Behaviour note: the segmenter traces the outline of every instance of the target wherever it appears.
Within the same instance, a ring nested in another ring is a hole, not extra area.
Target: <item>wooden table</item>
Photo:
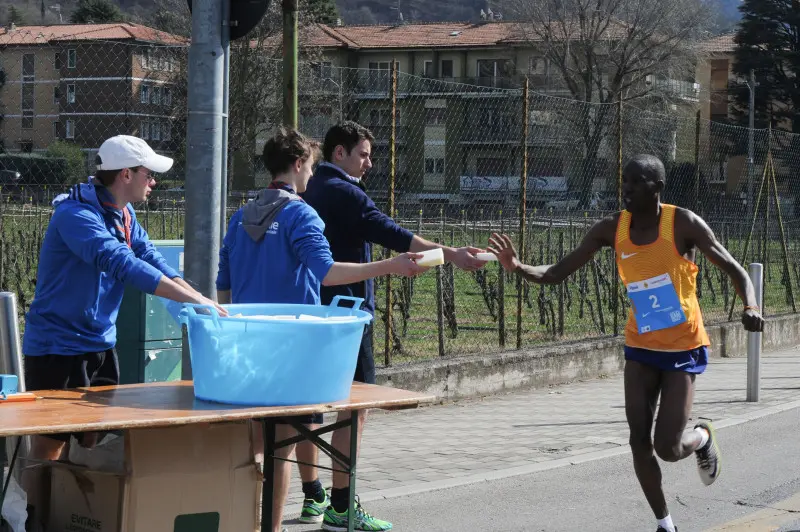
[[[397,409],[416,408],[421,404],[434,402],[435,398],[424,394],[387,387],[354,383],[348,400],[334,403],[283,407],[244,407],[211,403],[195,399],[191,381],[101,387],[59,391],[36,391],[37,401],[0,404],[0,446],[4,437],[76,432],[102,431],[165,427],[192,424],[227,422],[239,420],[259,420],[264,422],[264,446],[265,466],[262,502],[262,531],[271,531],[274,464],[273,460],[275,450],[305,439],[309,440],[340,464],[350,476],[350,486],[348,530],[353,531],[357,448],[358,416],[311,431],[289,420],[284,421],[297,429],[301,436],[280,442],[275,442],[275,424],[288,417],[331,412],[352,412],[369,409]],[[339,452],[319,437],[334,430],[349,426],[351,431],[351,448],[347,456]]]

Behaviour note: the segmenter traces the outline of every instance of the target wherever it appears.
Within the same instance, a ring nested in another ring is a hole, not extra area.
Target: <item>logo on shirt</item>
[[[267,234],[276,235],[277,235],[279,228],[279,223],[277,222],[273,222],[267,232]]]
[[[621,257],[624,260],[632,257],[638,254],[638,252],[630,253],[628,253],[622,252]]]

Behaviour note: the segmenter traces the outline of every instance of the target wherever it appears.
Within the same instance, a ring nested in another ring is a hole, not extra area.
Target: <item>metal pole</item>
[[[298,5],[298,0],[283,0],[282,4],[283,18],[283,124],[297,129],[298,123]]]
[[[762,332],[748,332],[747,365],[747,402],[758,402],[760,390],[760,359],[762,344]],[[763,290],[763,265],[759,263],[751,263],[749,266],[749,275],[755,291],[756,304],[760,307],[762,306]]]
[[[523,90],[522,115],[521,164],[520,201],[519,212],[519,239],[518,244],[520,260],[525,261],[526,254],[525,243],[526,236],[525,232],[526,226],[527,198],[528,151],[529,119],[529,80],[526,75]],[[521,350],[522,344],[522,323],[523,301],[523,287],[522,278],[517,275],[517,313],[516,348]]]
[[[222,169],[223,90],[225,61],[222,40],[223,18],[219,3],[214,0],[195,0],[193,4],[192,21],[192,37],[189,53],[188,113],[187,130],[186,175],[185,264],[186,280],[207,297],[215,297],[215,281],[220,239],[220,197]],[[183,371],[192,372],[184,363]]]
[[[222,139],[221,192],[220,201],[220,240],[224,239],[227,227],[227,205],[228,183],[228,163],[229,104],[230,66],[230,0],[221,0],[222,17],[223,21],[222,26],[221,41],[223,52],[224,62],[223,73],[224,77],[223,86],[223,116]]]
[[[0,374],[13,375],[18,376],[18,392],[26,391],[24,375],[24,364],[20,336],[16,298],[16,294],[12,292],[0,292]],[[3,440],[7,446],[8,454],[12,453],[18,438],[8,438]],[[21,456],[27,456],[29,449],[29,443],[28,438],[23,438],[21,448]],[[0,443],[0,456],[5,452]],[[3,478],[1,466],[0,468],[0,479]]]
[[[753,69],[751,69],[748,85],[750,91],[749,110],[749,130],[748,153],[748,193],[747,197],[748,205],[748,217],[752,217],[755,207],[753,204],[753,190],[754,186],[753,182],[754,170],[754,136],[755,114],[755,74]]]
[[[694,209],[696,213],[699,213],[701,204],[700,197],[700,159],[699,155],[700,150],[701,116],[701,112],[697,111],[696,115],[695,130],[695,149],[694,172],[694,188],[695,202]]]
[[[388,202],[387,209],[389,217],[395,217],[395,211],[396,148],[397,110],[397,84],[398,62],[393,59],[392,66],[390,91],[391,107],[391,124],[389,148],[389,179]],[[391,275],[386,275],[386,318],[384,351],[385,349],[385,366],[391,366],[392,331],[393,323],[393,308],[392,279]],[[391,250],[387,250],[387,254],[391,257]]]
[[[622,200],[623,164],[623,112],[622,97],[620,96],[618,100],[617,115],[617,124],[618,146],[617,161],[618,165],[617,170],[617,190],[618,208],[623,209]],[[613,270],[614,268],[613,283],[612,308],[614,313],[613,316],[613,333],[616,337],[619,333],[619,279],[617,263],[613,258]]]
[[[16,294],[12,292],[0,292],[0,374],[15,375],[19,378],[18,391],[25,392],[23,364],[16,299]]]

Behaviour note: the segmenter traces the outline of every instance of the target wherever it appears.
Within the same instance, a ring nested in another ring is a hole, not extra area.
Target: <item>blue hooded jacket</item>
[[[324,236],[324,224],[315,211],[297,196],[293,189],[273,183],[270,188],[260,191],[257,197],[239,210],[232,217],[220,251],[219,269],[216,284],[217,290],[231,290],[231,303],[280,303],[320,305],[320,285],[334,263],[328,243]]]
[[[89,182],[73,186],[68,195],[60,195],[53,203],[55,209],[44,237],[39,260],[35,296],[26,317],[23,346],[25,356],[56,355],[73,355],[108,350],[116,345],[116,322],[126,283],[146,293],[154,293],[163,275],[172,279],[179,277],[150,242],[146,232],[138,223],[131,205],[122,210],[114,205],[112,196],[105,187]]]

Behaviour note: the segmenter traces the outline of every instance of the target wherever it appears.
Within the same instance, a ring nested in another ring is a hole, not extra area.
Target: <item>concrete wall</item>
[[[486,355],[467,356],[402,365],[378,370],[378,384],[434,394],[443,401],[499,393],[522,388],[535,388],[612,375],[621,372],[624,366],[623,338],[617,337]],[[747,334],[738,322],[709,327],[712,346],[712,357],[746,357]],[[800,314],[770,319],[763,337],[765,351],[787,348],[800,344]]]

